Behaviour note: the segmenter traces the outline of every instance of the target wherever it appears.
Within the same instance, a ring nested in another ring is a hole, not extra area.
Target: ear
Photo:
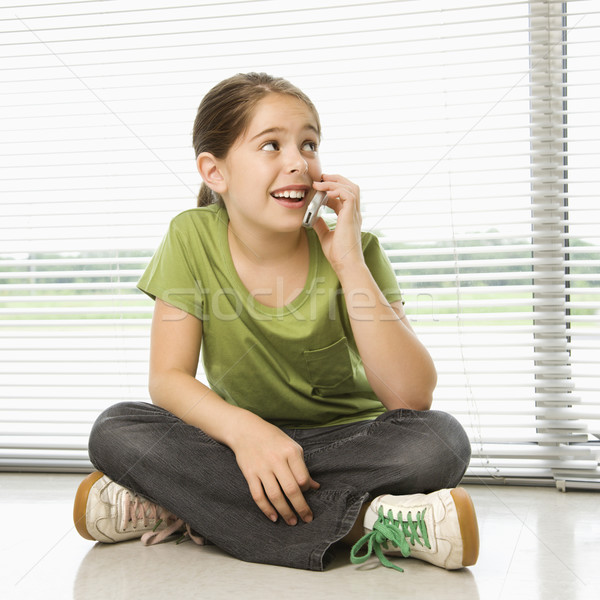
[[[226,179],[225,178],[222,171],[222,162],[216,158],[211,153],[203,152],[198,155],[196,162],[198,170],[204,182],[214,191],[222,195],[227,189]]]

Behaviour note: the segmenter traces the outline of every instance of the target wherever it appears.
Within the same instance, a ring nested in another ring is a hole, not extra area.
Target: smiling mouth
[[[279,192],[275,192],[271,194],[274,198],[283,199],[300,200],[304,199],[306,192],[305,190],[284,190]]]

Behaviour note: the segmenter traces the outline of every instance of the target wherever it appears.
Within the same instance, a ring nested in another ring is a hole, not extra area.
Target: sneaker
[[[97,471],[87,476],[80,484],[75,497],[73,515],[75,526],[79,534],[86,539],[109,543],[114,543],[140,537],[145,545],[156,544],[176,532],[185,530],[183,538],[188,537],[200,545],[204,545],[204,539],[193,532],[183,521],[158,505],[136,494],[113,481],[101,472]]]
[[[402,496],[382,495],[373,500],[366,512],[364,520],[365,534],[353,547],[351,553],[351,561],[357,565],[364,562],[374,553],[385,566],[401,571],[402,569],[387,559],[385,555],[392,555],[417,558],[449,570],[458,569],[476,564],[479,551],[479,537],[477,519],[471,498],[463,488],[441,490],[428,494],[419,494]],[[358,553],[367,544],[367,549],[364,555],[358,557]]]

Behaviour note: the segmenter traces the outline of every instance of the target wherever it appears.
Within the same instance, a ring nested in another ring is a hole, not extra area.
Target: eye
[[[317,152],[318,148],[318,144],[314,141],[308,140],[303,143],[302,150],[304,151]]]
[[[279,149],[279,145],[276,141],[271,141],[266,143],[261,146],[261,149],[269,152],[278,151]]]

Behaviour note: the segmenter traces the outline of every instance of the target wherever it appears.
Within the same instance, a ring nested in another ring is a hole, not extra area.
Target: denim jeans
[[[89,444],[90,457],[95,467],[120,484],[162,506],[190,525],[194,530],[225,551],[241,560],[322,571],[331,557],[330,548],[351,530],[363,503],[381,494],[425,493],[458,485],[470,460],[470,445],[462,426],[450,415],[437,411],[396,410],[387,412],[374,420],[323,428],[283,430],[303,447],[306,465],[312,477],[321,484],[320,489],[306,492],[305,496],[314,516],[312,523],[289,526],[280,518],[275,524],[266,518],[253,501],[246,482],[230,449],[161,408],[150,404],[125,402],[110,407],[99,416],[91,432]]]

